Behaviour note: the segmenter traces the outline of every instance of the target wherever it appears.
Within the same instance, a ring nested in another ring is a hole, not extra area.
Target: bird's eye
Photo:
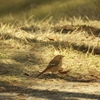
[[[58,58],[61,59],[61,56]]]

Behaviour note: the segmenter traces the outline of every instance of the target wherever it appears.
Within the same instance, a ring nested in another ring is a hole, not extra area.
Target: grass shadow
[[[62,49],[65,48],[63,49],[69,48],[73,48],[75,50],[79,51],[83,53],[90,53],[98,55],[100,55],[100,48],[99,47],[97,48],[92,47],[94,46],[89,46],[91,47],[84,45],[78,45],[75,43],[70,43],[66,41],[62,41],[58,42],[60,41],[56,41],[50,42],[52,41],[47,42],[41,41],[37,41],[38,44],[38,42],[41,43],[43,45],[49,45],[47,44],[52,45],[55,47],[55,48],[59,50],[61,47]],[[30,38],[29,40],[31,41]]]
[[[95,47],[91,46],[90,47],[84,44],[85,45],[81,44],[83,45],[78,45],[75,43],[70,43],[66,41],[60,41],[62,42],[58,41],[53,41],[55,40],[51,41],[45,42],[41,40],[40,41],[28,38],[27,37],[27,41],[32,42],[30,43],[34,42],[44,44],[42,45],[48,44],[52,45],[56,48],[60,48],[59,47],[63,48],[67,48],[68,46],[68,48],[72,47],[74,49],[78,51],[80,51],[84,53],[88,52],[89,53],[98,54],[99,56],[100,52],[100,48],[99,47],[97,48],[98,47],[94,48]],[[50,28],[53,30],[51,31],[57,32],[61,32],[63,34],[67,34],[67,33],[75,31],[77,28],[77,31],[85,31],[87,36],[89,36],[86,38],[90,38],[88,37],[93,36],[93,38],[98,37],[99,39],[100,35],[100,29],[99,28],[91,27],[93,26],[81,25],[75,25],[77,26],[69,25],[64,25],[66,26],[56,27]],[[37,29],[30,27],[26,27],[25,29],[23,28],[21,29],[27,32],[30,30],[31,32],[33,28],[35,32],[36,30],[36,32],[40,30],[38,27],[38,29],[36,28]]]
[[[36,65],[41,63],[41,62],[38,57],[39,56],[36,56],[33,52],[32,54],[29,52],[20,52],[16,53],[16,54],[12,56],[12,59],[16,61],[17,62],[25,64],[24,63],[26,64],[27,62],[29,66],[29,63],[32,63],[33,65],[37,64]]]
[[[20,72],[21,74],[23,72],[23,68],[19,67],[22,65],[16,64],[11,64],[7,63],[9,64],[1,63],[0,64],[0,75],[7,75],[14,76],[12,75],[18,76]]]
[[[28,96],[39,98],[53,100],[57,99],[58,100],[66,100],[66,99],[70,100],[74,100],[79,98],[84,99],[95,99],[99,100],[100,99],[100,95],[96,94],[83,93],[77,92],[78,93],[72,92],[68,92],[60,91],[52,90],[54,91],[47,90],[43,90],[35,89],[24,87],[14,86],[8,85],[4,85],[2,86],[6,89],[1,92],[2,93],[6,92],[13,93],[14,92],[15,93],[28,94]]]
[[[100,28],[92,27],[93,26],[81,25],[63,25],[65,26],[61,26],[53,27],[54,32],[62,32],[60,33],[66,34],[70,32],[71,33],[75,31],[76,30],[82,32],[80,31],[85,31],[89,38],[89,36],[97,37],[100,37]]]

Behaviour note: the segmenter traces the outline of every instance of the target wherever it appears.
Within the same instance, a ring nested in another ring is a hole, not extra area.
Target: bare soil
[[[91,79],[86,79],[85,77],[85,81],[83,78],[77,78],[66,75],[67,76],[58,75],[54,75],[46,74],[38,78],[35,78],[36,74],[32,75],[31,76],[25,73],[26,78],[22,79],[25,81],[20,84],[16,82],[12,84],[10,83],[4,82],[0,82],[0,100],[100,100],[100,80],[93,80],[93,76]]]

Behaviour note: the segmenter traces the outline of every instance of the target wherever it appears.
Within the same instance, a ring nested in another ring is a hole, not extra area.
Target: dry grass
[[[18,18],[20,18],[22,21],[25,16],[26,16],[27,19],[29,16],[33,16],[34,18],[35,19],[40,20],[44,18],[48,18],[52,16],[54,19],[58,20],[65,17],[66,18],[74,18],[74,16],[76,17],[80,17],[80,16],[85,19],[87,19],[86,17],[87,15],[90,19],[99,20],[100,18],[100,10],[99,5],[100,1],[98,0],[83,0],[85,1],[81,0],[76,0],[76,2],[75,2],[72,0],[54,0],[56,1],[52,0],[49,1],[45,0],[40,1],[34,0],[16,0],[12,1],[14,0],[9,0],[8,2],[1,0],[0,3],[0,15],[4,17],[1,17],[1,19],[4,19],[6,21],[12,20],[13,19],[14,20]]]
[[[60,54],[64,55],[63,64],[64,70],[69,70],[70,68],[71,72],[70,71],[69,75],[77,77],[77,75],[93,75],[100,78],[100,56],[98,55],[93,55],[93,50],[89,53],[89,47],[98,48],[100,51],[100,37],[98,37],[88,36],[88,39],[85,35],[85,31],[78,31],[76,30],[70,33],[64,34],[60,32],[55,33],[52,29],[52,27],[64,25],[70,25],[71,23],[70,21],[66,20],[60,20],[59,22],[55,23],[51,22],[51,20],[42,21],[36,22],[33,20],[28,20],[24,22],[22,21],[17,21],[19,22],[13,24],[11,23],[5,23],[1,22],[0,25],[0,65],[1,69],[0,74],[1,74],[0,78],[0,81],[8,80],[10,83],[15,81],[19,82],[23,81],[26,77],[23,73],[27,73],[31,74],[36,72],[37,71],[42,71],[47,64],[55,55]],[[80,25],[90,25],[97,27],[100,23],[99,21],[97,22],[89,20],[88,22],[85,22],[81,19],[73,19],[73,24],[76,25],[80,23]],[[73,48],[73,44],[74,44],[78,46],[79,49],[82,45],[85,45],[88,49],[87,51],[83,52],[84,50],[77,49]],[[49,37],[50,39],[47,38]],[[2,78],[3,75],[3,80]]]

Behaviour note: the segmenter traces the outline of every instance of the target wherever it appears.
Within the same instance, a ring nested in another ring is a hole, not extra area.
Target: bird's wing
[[[51,60],[47,67],[48,68],[50,68],[54,66],[55,67],[59,65],[60,61],[58,60]]]
[[[51,60],[45,70],[43,71],[38,75],[36,76],[38,77],[48,70],[53,67],[56,67],[60,64],[58,63],[61,63],[61,61],[57,59],[58,60],[52,59],[54,60]]]

